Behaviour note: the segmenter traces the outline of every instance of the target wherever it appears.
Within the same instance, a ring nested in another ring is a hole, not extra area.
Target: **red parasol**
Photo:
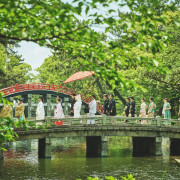
[[[77,72],[64,81],[63,84],[69,83],[77,80],[81,80],[82,79],[93,75],[95,73],[92,71],[79,71]]]

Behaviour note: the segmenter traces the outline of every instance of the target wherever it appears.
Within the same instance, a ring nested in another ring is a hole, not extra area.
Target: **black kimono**
[[[127,118],[129,115],[130,103],[131,102],[126,102],[126,105],[125,114]]]
[[[109,103],[109,99],[107,99],[104,101],[103,112],[104,114],[108,115],[108,109]]]
[[[134,117],[135,111],[135,101],[131,101],[130,104],[130,109],[131,117]]]
[[[76,101],[74,100],[76,99],[72,99],[71,104],[71,109],[70,116],[74,116],[74,105]]]
[[[108,109],[110,117],[111,116],[116,116],[116,104],[114,99],[113,99],[109,101],[109,105]]]

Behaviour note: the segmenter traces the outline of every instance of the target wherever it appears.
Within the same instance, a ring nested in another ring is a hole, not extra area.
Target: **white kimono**
[[[65,117],[64,114],[61,103],[59,102],[55,108],[54,113],[54,118],[56,119],[60,119]]]
[[[82,102],[81,103],[81,98],[80,94],[76,96],[75,97],[76,101],[74,105],[74,117],[80,117],[81,106]]]
[[[36,111],[36,120],[44,120],[45,118],[45,114],[44,105],[42,101],[41,100],[38,104]]]
[[[94,114],[95,115],[97,107],[97,104],[95,99],[93,100],[89,103],[89,108],[90,106],[89,112],[90,114]]]
[[[97,108],[97,104],[95,99],[93,100],[89,103],[89,115],[87,116],[91,117],[95,117],[96,110]],[[89,120],[87,120],[87,124],[91,124],[89,123],[95,124],[95,120],[91,119]]]

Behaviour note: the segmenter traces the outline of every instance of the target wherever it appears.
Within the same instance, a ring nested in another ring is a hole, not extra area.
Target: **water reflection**
[[[85,180],[87,176],[95,177],[96,176],[102,178],[105,176],[113,176],[117,177],[124,176],[130,173],[137,179],[144,179],[153,180],[160,179],[165,171],[166,172],[164,179],[170,180],[173,179],[180,179],[180,168],[173,159],[173,157],[169,158],[165,149],[164,153],[165,155],[161,157],[132,157],[132,147],[131,138],[114,138],[112,137],[108,139],[109,145],[109,157],[103,158],[86,158],[85,138],[70,138],[52,139],[52,159],[38,159],[37,146],[38,148],[37,141],[38,140],[8,143],[7,146],[9,150],[5,154],[5,159],[0,161],[0,179],[6,180],[9,179],[17,180],[32,179],[55,180],[53,179],[71,180],[80,178]]]

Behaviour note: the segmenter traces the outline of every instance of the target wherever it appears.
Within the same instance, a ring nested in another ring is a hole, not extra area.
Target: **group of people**
[[[81,116],[80,114],[82,102],[81,100],[81,96],[79,93],[78,95],[72,94],[72,99],[73,99],[71,103],[71,113],[70,115],[75,117],[76,118],[80,117]],[[94,117],[96,113],[97,109],[97,103],[95,99],[96,99],[96,96],[94,95],[92,95],[92,99],[88,106],[88,110],[85,109],[85,110],[88,114],[89,117]],[[95,124],[95,120],[91,119],[88,119],[87,122],[87,124]]]
[[[140,117],[148,117],[153,118],[155,113],[156,105],[153,98],[149,98],[149,105],[147,106],[143,97],[141,100],[140,115]],[[116,116],[116,103],[113,95],[107,96],[107,94],[104,94],[103,97],[104,98],[103,113],[107,115],[108,116]],[[72,95],[71,110],[70,115],[76,118],[80,117],[81,105],[82,105],[81,96],[80,94],[77,95],[73,94]],[[133,96],[129,98],[126,98],[126,104],[124,110],[124,115],[127,117],[134,117],[136,113],[135,108],[136,108],[136,104]],[[36,120],[41,120],[45,119],[45,112],[44,105],[42,101],[43,100],[43,96],[39,96],[38,101],[38,103],[36,111]],[[88,106],[89,107],[85,109],[86,113],[88,113],[88,117],[92,117],[94,117],[97,111],[97,107],[96,96],[92,94],[92,99]],[[25,119],[24,111],[25,107],[23,102],[23,98],[20,98],[18,103],[16,107],[15,108],[15,117],[16,117],[21,120]],[[65,118],[61,102],[61,99],[57,96],[56,101],[57,104],[54,111],[54,118],[57,119]],[[163,110],[162,113],[163,114],[165,119],[170,119],[171,117],[171,113],[170,111],[171,107],[168,99],[166,97],[164,100]],[[1,110],[0,115],[2,117],[7,117],[11,118],[12,108],[9,104],[5,104]],[[95,124],[95,121],[91,118],[87,120],[87,124]],[[145,124],[148,123],[146,120],[142,120],[141,123]]]
[[[21,120],[24,119],[25,119],[24,110],[25,108],[23,102],[23,98],[21,98],[20,97],[19,102],[16,107],[15,110],[15,117],[16,117]],[[7,103],[4,105],[3,106],[0,113],[0,117],[9,118],[11,119],[12,115],[12,108],[10,104]],[[6,100],[10,101],[9,100],[8,97]]]
[[[140,117],[148,117],[153,118],[155,113],[156,107],[156,105],[153,98],[151,98],[153,97],[149,98],[149,106],[147,106],[145,102],[145,98],[142,98],[141,101],[140,113]],[[136,107],[134,99],[134,97],[129,97],[131,98],[126,98],[126,104],[124,110],[124,112],[125,116],[130,117],[134,117],[135,111],[135,107]],[[171,113],[170,111],[171,107],[168,99],[166,98],[163,100],[164,102],[162,114],[164,115],[164,119],[171,119]],[[145,120],[142,120],[144,121],[140,121],[144,124],[149,123]]]

